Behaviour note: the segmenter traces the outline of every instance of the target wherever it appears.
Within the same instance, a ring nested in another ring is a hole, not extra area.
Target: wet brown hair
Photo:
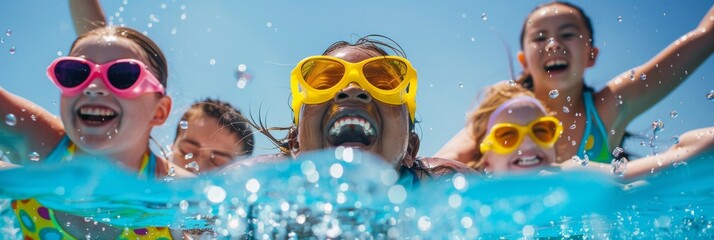
[[[249,155],[253,152],[254,146],[254,138],[252,129],[247,120],[240,111],[227,102],[208,98],[201,101],[198,101],[191,105],[182,116],[180,121],[187,121],[203,116],[215,118],[221,127],[228,130],[236,135],[236,143],[240,142],[242,146],[242,152],[238,153],[240,155]],[[176,136],[178,137],[182,130],[179,124],[176,129]]]
[[[113,26],[109,26],[107,27],[98,27],[79,36],[73,43],[70,49],[70,53],[74,49],[79,41],[90,36],[113,36],[119,38],[123,38],[135,43],[143,50],[144,57],[150,61],[145,63],[149,68],[152,74],[154,74],[161,84],[167,89],[168,70],[167,61],[163,53],[156,43],[143,34],[133,29],[127,27]]]

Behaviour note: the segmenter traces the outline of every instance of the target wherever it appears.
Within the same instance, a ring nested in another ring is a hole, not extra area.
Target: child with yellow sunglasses
[[[553,147],[562,132],[562,126],[557,118],[551,116],[539,100],[535,99],[530,91],[518,86],[510,86],[504,83],[494,85],[487,90],[486,96],[476,110],[469,114],[467,128],[470,138],[464,139],[454,139],[450,141],[460,141],[478,146],[480,151],[475,152],[473,159],[466,164],[477,170],[497,174],[508,172],[543,169],[551,165],[555,159],[555,151]],[[438,153],[439,157],[459,159],[452,155],[458,153],[457,151],[449,151],[450,142]]]
[[[620,176],[627,180],[665,169],[675,163],[705,159],[714,152],[714,127],[693,130],[683,133],[679,138],[679,142],[666,151],[656,156],[648,156],[630,162],[620,159],[616,160],[615,164],[592,162],[585,164],[579,159],[556,164],[555,144],[563,130],[562,125],[555,117],[549,116],[548,112],[538,100],[534,98],[531,92],[519,86],[511,86],[505,83],[500,83],[489,87],[481,104],[470,115],[465,129],[469,134],[460,134],[469,138],[454,138],[435,155],[443,158],[458,159],[457,152],[450,148],[456,140],[463,144],[472,144],[479,147],[479,151],[473,152],[473,159],[466,164],[474,169],[495,174],[528,170],[542,170],[555,167],[565,170],[578,170],[585,169],[599,171]]]

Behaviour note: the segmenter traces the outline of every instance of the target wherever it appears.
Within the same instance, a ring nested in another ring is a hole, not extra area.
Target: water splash
[[[32,161],[36,161],[35,162],[40,160],[40,155],[36,152],[32,152],[28,155],[28,159]]]
[[[554,89],[549,91],[548,95],[550,99],[554,99],[558,97],[559,95],[559,91],[556,89]]]
[[[624,157],[620,158],[617,158],[613,159],[611,163],[612,173],[616,176],[622,177],[626,174],[628,160]]]
[[[196,172],[198,172],[200,169],[200,167],[197,162],[193,161],[192,161],[184,166],[184,168],[188,170],[192,170]]]
[[[15,126],[17,123],[17,119],[15,115],[13,114],[7,114],[5,117],[5,123],[10,126]]]
[[[678,116],[678,112],[676,110],[672,110],[669,114],[670,117],[673,118],[677,118]]]

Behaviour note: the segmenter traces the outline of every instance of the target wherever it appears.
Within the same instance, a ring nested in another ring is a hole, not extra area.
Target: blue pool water
[[[87,217],[88,221],[106,222],[116,226],[169,226],[177,229],[212,228],[218,238],[248,234],[253,237],[283,238],[313,236],[320,238],[466,238],[532,238],[555,237],[635,239],[674,238],[714,238],[712,227],[714,208],[714,178],[710,173],[714,166],[708,163],[714,157],[706,156],[649,177],[639,183],[624,185],[616,182],[614,177],[597,173],[570,172],[545,176],[523,175],[496,178],[492,177],[456,175],[445,180],[417,187],[399,181],[396,172],[379,159],[357,151],[339,149],[303,155],[299,160],[274,164],[238,167],[226,174],[208,174],[195,179],[140,180],[130,173],[119,171],[110,163],[95,159],[77,159],[65,165],[33,166],[0,171],[0,197],[20,199],[35,197],[46,206]],[[14,238],[19,232],[11,211],[7,200],[0,201],[3,238]]]

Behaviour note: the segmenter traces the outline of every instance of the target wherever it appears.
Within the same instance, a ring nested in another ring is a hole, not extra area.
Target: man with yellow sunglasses
[[[322,56],[308,57],[299,62],[291,74],[292,107],[296,129],[289,138],[288,145],[293,158],[304,152],[336,147],[340,146],[356,148],[380,156],[395,167],[402,176],[412,182],[419,182],[427,177],[431,179],[450,173],[472,170],[457,162],[443,159],[417,158],[420,139],[413,129],[415,121],[417,82],[416,71],[408,60],[399,56],[390,56],[378,46],[388,47],[403,57],[403,52],[398,48],[373,39],[380,36],[372,35],[360,39],[354,44],[339,41],[328,48]]]

